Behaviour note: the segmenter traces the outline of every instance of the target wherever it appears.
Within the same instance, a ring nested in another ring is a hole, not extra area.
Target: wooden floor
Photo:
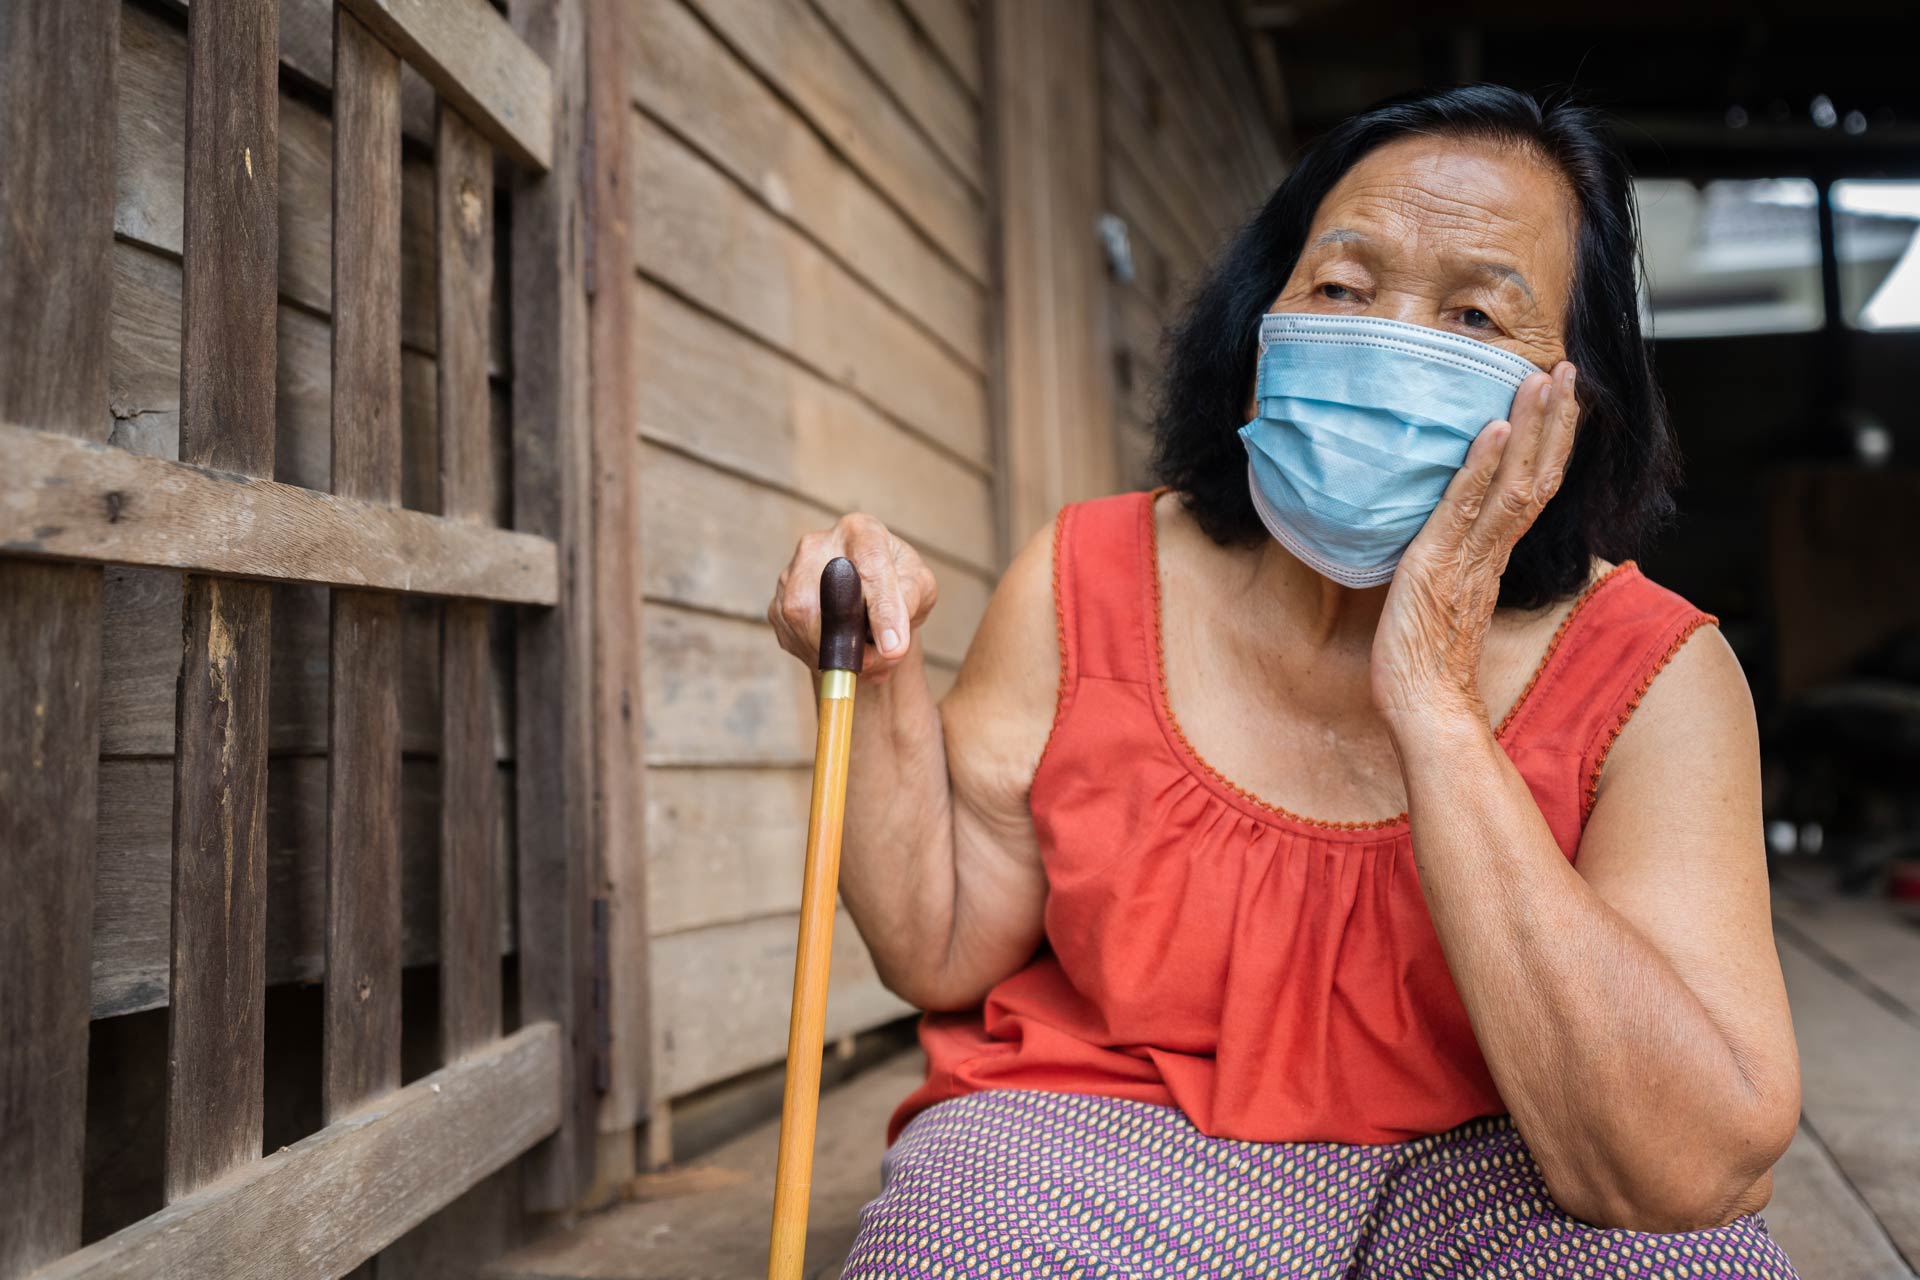
[[[1803,1068],[1803,1125],[1776,1173],[1775,1196],[1763,1216],[1805,1280],[1914,1280],[1920,1259],[1920,927],[1902,922],[1882,903],[1844,900],[1790,885],[1776,892],[1776,934],[1794,1011]],[[776,1127],[765,1125],[681,1170],[644,1177],[633,1189],[638,1197],[511,1256],[490,1273],[497,1280],[747,1280],[764,1275]],[[877,1191],[886,1116],[921,1077],[918,1054],[909,1052],[850,1079],[823,1097],[808,1254],[810,1279],[833,1280],[852,1238],[860,1206]]]

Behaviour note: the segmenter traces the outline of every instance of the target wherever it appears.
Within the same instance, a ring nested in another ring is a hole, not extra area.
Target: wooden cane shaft
[[[822,672],[814,774],[805,861],[768,1272],[769,1280],[800,1280],[803,1266],[823,1049],[830,960],[856,677],[849,671]]]

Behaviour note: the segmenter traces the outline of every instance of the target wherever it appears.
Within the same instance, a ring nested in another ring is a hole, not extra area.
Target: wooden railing
[[[588,416],[580,402],[579,248],[570,234],[580,191],[550,60],[582,57],[577,0],[515,0],[511,22],[481,0],[344,0],[334,14],[332,493],[274,482],[278,252],[279,0],[192,0],[189,10],[180,461],[137,456],[105,444],[118,0],[10,0],[0,19],[0,533],[0,1201],[0,1276],[338,1276],[530,1147],[526,1186],[536,1208],[569,1204],[592,1157],[592,1069],[579,1045],[587,1000],[589,737],[581,715],[592,693],[582,585],[566,567],[588,531]],[[104,564],[184,570],[183,654],[177,693],[164,1210],[80,1250]],[[274,582],[331,585],[322,1128],[296,1145],[263,1156],[268,662]],[[440,1029],[444,1066],[401,1088],[399,604],[405,594],[443,597]],[[440,95],[436,134],[440,515],[400,509],[400,69],[404,57]],[[520,1029],[502,1038],[488,604],[516,605]],[[487,378],[496,147],[513,162],[514,531],[492,527]]]

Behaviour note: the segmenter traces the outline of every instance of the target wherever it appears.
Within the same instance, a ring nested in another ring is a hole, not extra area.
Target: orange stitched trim
[[[1054,523],[1052,541],[1052,588],[1059,655],[1059,673],[1055,710],[1046,741],[1036,763],[1036,775],[1040,764],[1046,759],[1054,737],[1064,716],[1069,692],[1069,671],[1067,629],[1065,619],[1065,603],[1061,589],[1061,573],[1063,533],[1070,503],[1059,508]]]
[[[1582,820],[1584,824],[1596,802],[1602,769],[1613,744],[1659,673],[1697,629],[1705,625],[1718,623],[1716,615],[1701,614],[1689,620],[1645,674],[1620,712],[1601,747],[1590,774],[1583,801]]]
[[[1147,552],[1146,569],[1152,587],[1154,664],[1161,710],[1168,725],[1191,761],[1219,784],[1255,807],[1295,823],[1326,829],[1350,831],[1373,830],[1397,826],[1409,819],[1406,811],[1385,819],[1357,821],[1333,821],[1301,815],[1260,798],[1224,776],[1201,756],[1188,739],[1173,712],[1168,691],[1164,657],[1154,504],[1159,494],[1172,487],[1163,485],[1152,491],[1143,505]]]
[[[1530,676],[1519,696],[1509,708],[1495,731],[1496,738],[1502,738],[1517,715],[1526,705],[1537,683],[1549,665],[1574,619],[1604,584],[1622,570],[1636,564],[1630,559],[1615,564],[1582,591],[1565,617],[1560,621],[1546,649]]]

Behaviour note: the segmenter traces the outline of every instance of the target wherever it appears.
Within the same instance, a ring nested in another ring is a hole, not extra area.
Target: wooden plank
[[[77,1245],[81,1235],[88,1040],[86,993],[95,836],[102,579],[99,569],[0,561],[0,755],[0,881],[9,886],[0,914],[0,971],[9,975],[6,997],[0,1004],[0,1186],[0,1275],[14,1276]],[[22,420],[92,439],[105,438],[111,268],[112,146],[119,4],[114,0],[17,0],[0,9],[0,300],[0,420]]]
[[[977,102],[950,78],[933,48],[922,39],[894,0],[817,0],[822,15],[948,161],[976,192],[984,189],[981,118]]]
[[[1774,918],[1800,940],[1842,964],[1915,1018],[1920,1018],[1920,925],[1890,911],[1885,900],[1834,897],[1802,898],[1778,889],[1773,896]]]
[[[984,288],[924,238],[914,224],[846,162],[775,89],[752,72],[679,0],[639,0],[635,20],[647,38],[633,42],[628,64],[635,104],[688,142],[781,217],[814,238],[869,287],[891,300],[908,320],[920,325],[976,369],[986,369],[986,305]]]
[[[322,1087],[324,1115],[332,1121],[399,1086],[400,1074],[400,958],[398,600],[391,596],[335,590],[331,602],[326,1019]],[[343,7],[335,26],[334,299],[332,482],[334,493],[389,507],[399,500],[401,478],[399,301],[400,185],[399,62],[380,40]]]
[[[942,57],[962,84],[977,98],[982,96],[985,78],[982,65],[978,17],[965,0],[904,0],[906,8],[922,33],[939,51]]]
[[[173,811],[171,965],[164,1190],[172,1203],[260,1156],[263,1136],[268,671],[272,595],[265,583],[227,581],[195,574],[183,582],[185,640],[179,669]],[[272,0],[201,0],[190,20],[187,89],[180,448],[184,462],[248,476],[272,476],[274,448],[278,174],[278,10]]]
[[[536,604],[551,603],[557,595],[555,546],[547,539],[451,522],[429,515],[204,468],[0,423],[0,445],[10,464],[0,476],[0,550],[8,554],[189,570],[223,576]]]
[[[985,390],[980,375],[900,315],[820,249],[749,198],[738,187],[650,119],[635,112],[632,118],[634,162],[632,237],[638,269],[848,389],[911,428],[962,457],[984,464],[989,456]]]
[[[680,933],[656,940],[654,947],[656,1025],[660,1029],[659,1070],[662,1096],[676,1096],[782,1058],[791,999],[797,916],[783,915]],[[829,1041],[910,1013],[912,1008],[882,987],[869,954],[844,910],[838,913],[834,929],[826,1035]],[[797,881],[800,869],[789,866],[790,875]]]
[[[117,116],[115,233],[123,239],[178,258],[183,244],[186,40],[180,26],[162,13],[135,5],[124,9],[121,48],[121,109]],[[331,313],[331,118],[308,98],[281,94],[279,148],[280,296],[323,321]],[[434,142],[430,126],[421,139],[423,146],[403,156],[402,245],[402,341],[412,351],[431,357],[436,341],[433,251],[433,165],[424,152]],[[496,376],[504,372],[504,310],[495,308],[490,356]],[[283,3],[283,20],[309,8],[309,0]],[[327,16],[326,50],[331,46],[331,0],[321,12]]]
[[[1042,7],[1001,2],[994,11],[996,193],[1000,223],[999,415],[1004,439],[1004,547],[1017,547],[1052,518],[1061,503],[1113,491],[1116,485],[1105,270],[1091,231],[1100,209],[1100,150],[1092,0],[1062,0]]]
[[[552,1130],[555,1123],[562,1036],[555,1025],[540,1021],[457,1064],[439,1070],[214,1185],[90,1246],[37,1274],[36,1280],[107,1280],[190,1275],[202,1280],[278,1275],[342,1275]]]
[[[1838,962],[1809,950],[1788,931],[1780,932],[1780,952],[1801,1055],[1802,1115],[1908,1261],[1920,1260],[1920,1124],[1912,1105],[1913,1067],[1920,1059],[1920,1026],[1887,1008]]]
[[[1800,1276],[1855,1279],[1862,1280],[1910,1280],[1913,1273],[1894,1249],[1886,1234],[1817,1138],[1804,1124],[1774,1171],[1774,1196],[1761,1214],[1769,1233],[1787,1254]]]
[[[610,264],[605,285],[590,283],[589,339],[594,377],[591,394],[593,546],[593,775],[601,896],[596,952],[604,968],[596,977],[596,1016],[605,1028],[602,1060],[595,1065],[598,1133],[616,1136],[598,1145],[615,1156],[615,1177],[631,1172],[634,1147],[630,1131],[646,1116],[652,1092],[647,886],[644,841],[644,771],[640,730],[643,556],[634,381],[628,370],[651,365],[650,353],[636,347],[628,219],[620,216],[635,176],[623,126],[632,114],[628,87],[634,48],[651,35],[630,14],[629,0],[585,0],[589,129],[590,261]]]
[[[631,1199],[564,1232],[552,1233],[497,1261],[483,1273],[489,1280],[687,1280],[760,1275],[766,1263],[765,1218],[773,1193],[778,1120],[761,1124],[681,1168],[641,1175],[625,1190]],[[822,1091],[810,1203],[806,1274],[819,1280],[836,1276],[860,1224],[860,1210],[878,1194],[887,1121],[894,1106],[918,1086],[927,1069],[920,1052],[899,1053]]]
[[[783,767],[653,768],[650,772],[647,805],[647,838],[651,921],[656,937],[736,920],[799,911],[800,882],[794,873],[795,850],[804,848],[811,788],[811,768],[798,765]]]
[[[440,1030],[442,1061],[453,1061],[498,1037],[501,1024],[501,977],[492,924],[498,918],[500,887],[496,878],[492,665],[486,604],[451,601],[442,607],[440,656],[442,725],[440,865]],[[439,113],[436,149],[436,219],[439,340],[438,409],[441,514],[485,525],[494,502],[486,360],[488,308],[493,289],[493,150],[485,138],[444,102]]]
[[[636,342],[649,356],[632,367],[638,429],[642,437],[783,490],[834,512],[869,511],[923,549],[989,572],[994,556],[991,472],[952,455],[900,427],[851,394],[707,314],[644,281],[636,281]]]
[[[755,620],[722,617],[661,602],[647,611],[645,670],[646,761],[650,765],[691,764],[809,765],[813,759],[817,709],[804,669],[776,645],[763,616]],[[926,675],[937,699],[950,688],[956,670],[950,665],[928,661]],[[529,759],[523,744],[521,760]]]
[[[516,624],[517,838],[521,953],[519,1001],[522,1017],[551,1019],[568,1030],[560,1090],[560,1127],[525,1163],[523,1184],[529,1209],[571,1209],[591,1182],[595,1163],[593,1065],[587,1022],[591,1005],[592,755],[592,574],[568,573],[556,609],[522,611]],[[554,540],[582,565],[591,553],[592,434],[585,264],[580,226],[586,31],[580,0],[509,0],[514,28],[554,71],[556,131],[553,170],[543,178],[516,186],[512,203],[513,509],[516,526]]]
[[[768,4],[761,0],[691,0],[694,5],[740,55],[799,108],[817,128],[961,267],[983,284],[988,280],[987,225],[980,195],[940,159],[905,114],[860,67],[811,6],[797,3]]]
[[[170,757],[102,761],[99,776],[99,839],[93,924],[91,1016],[98,1019],[166,1006],[169,998],[172,763]],[[326,763],[323,756],[273,757],[268,765],[266,984],[315,983],[325,975]],[[402,958],[407,967],[436,963],[441,955],[439,913],[439,771],[432,760],[408,759],[403,764],[401,826]],[[502,884],[511,866],[510,769],[495,783],[491,844],[496,852],[495,879]],[[496,957],[514,949],[511,903],[501,901],[489,936]]]
[[[551,167],[553,139],[553,86],[551,71],[485,0],[341,0],[342,5],[421,73],[443,99],[518,163],[542,172]]]
[[[99,572],[0,560],[0,711],[12,728],[0,741],[0,868],[9,887],[0,920],[0,962],[11,978],[0,1012],[0,1174],[11,1191],[0,1205],[0,1274],[14,1276],[79,1244],[81,1225],[81,1181],[86,1091],[88,938],[93,892],[100,594]]]
[[[643,452],[640,469],[643,521],[641,536],[646,546],[644,587],[648,598],[728,614],[750,621],[764,621],[774,579],[785,566],[801,535],[830,526],[840,513],[763,487],[650,444]],[[939,600],[919,632],[925,651],[940,662],[956,666],[964,658],[992,590],[986,575],[922,550],[938,582]]]

